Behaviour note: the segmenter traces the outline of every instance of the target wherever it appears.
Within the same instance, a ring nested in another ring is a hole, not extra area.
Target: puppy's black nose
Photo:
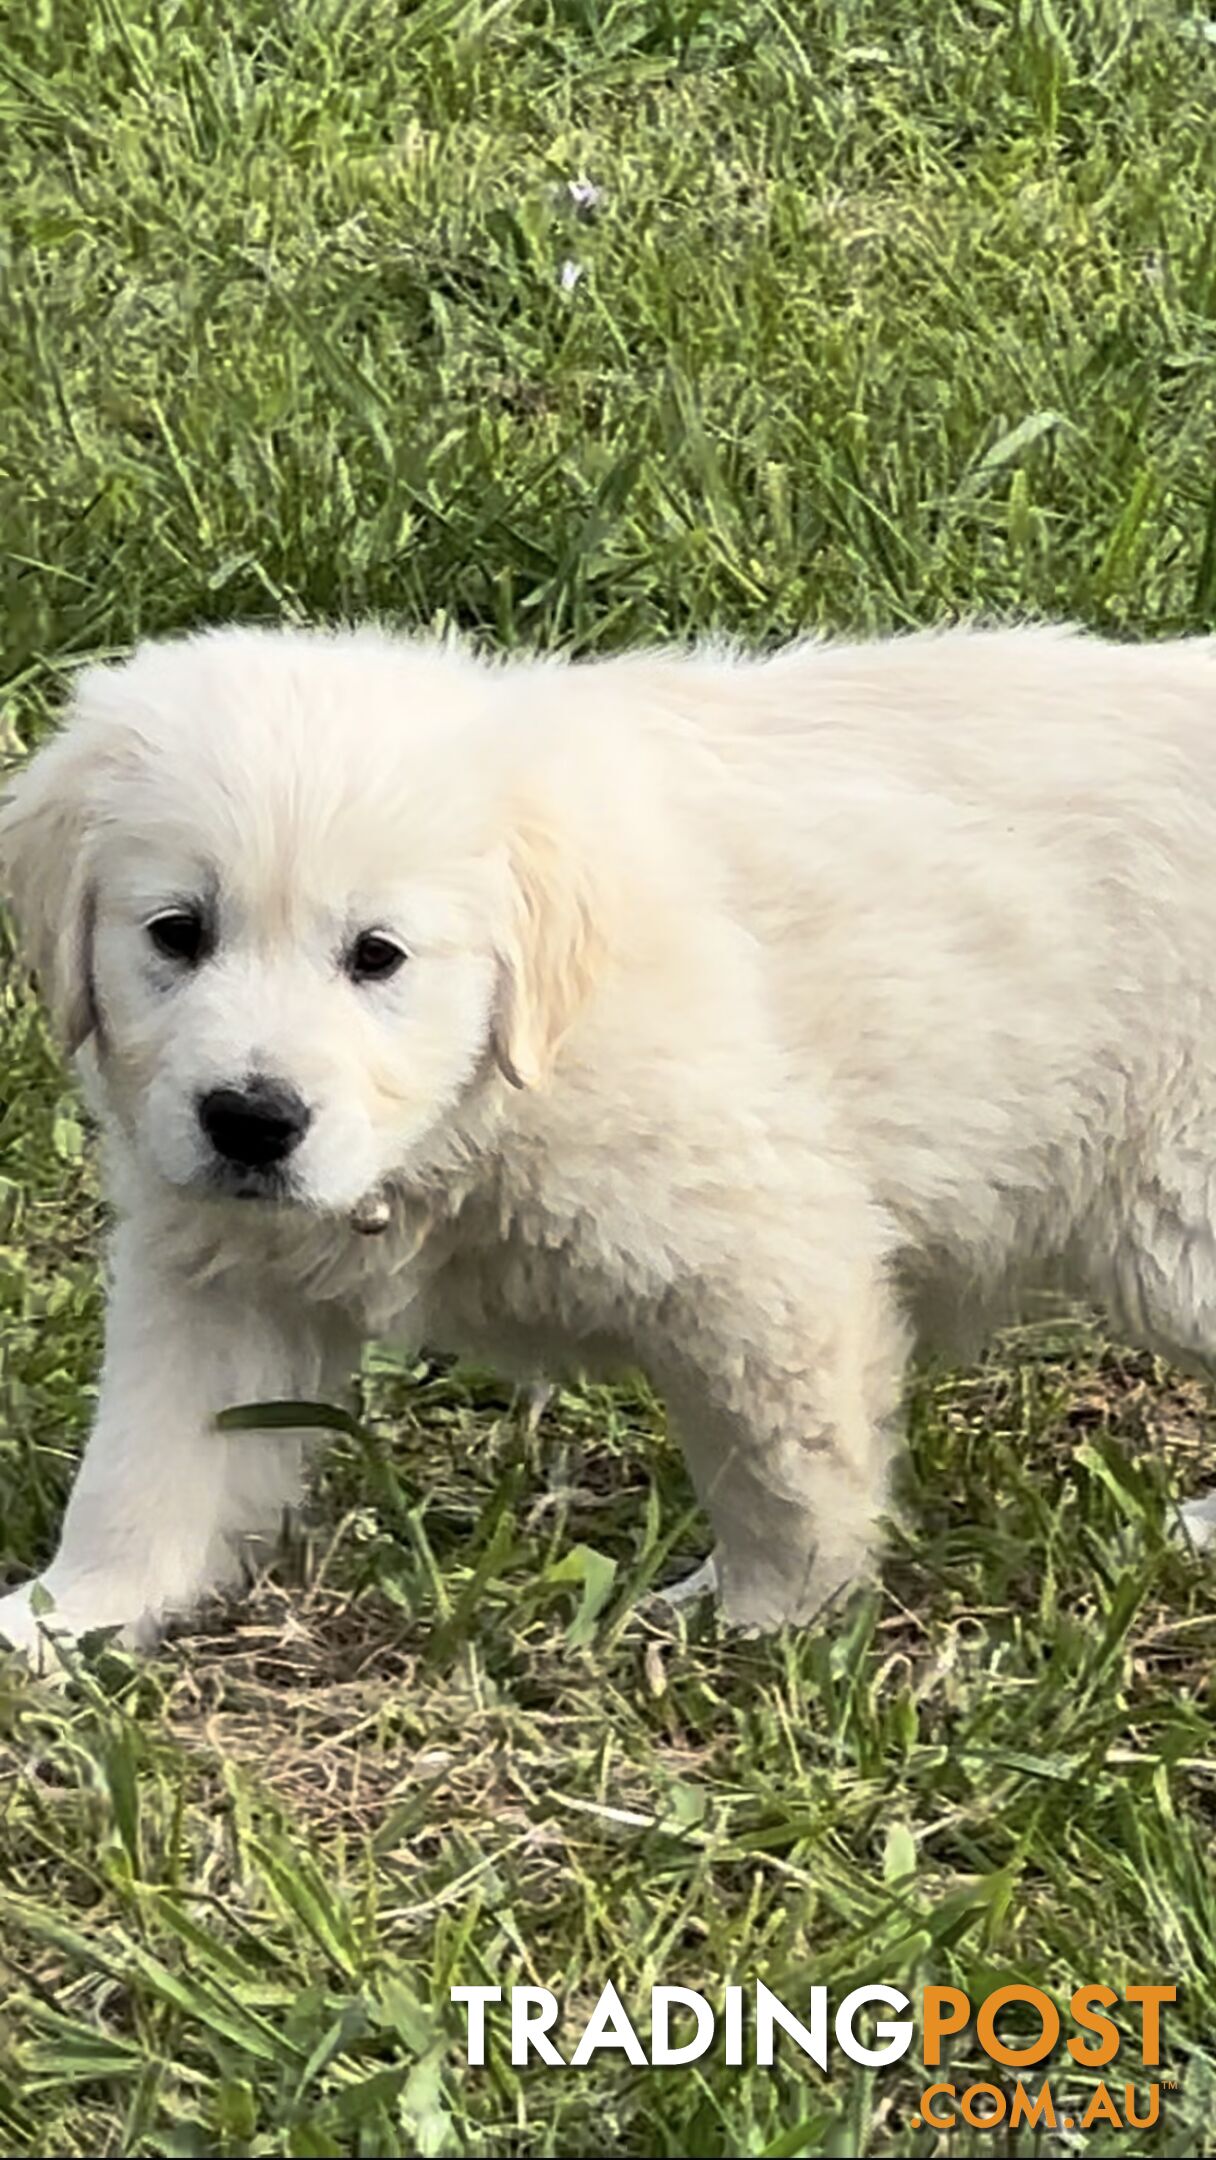
[[[284,1161],[300,1143],[312,1117],[302,1098],[292,1089],[276,1082],[253,1080],[245,1089],[221,1088],[210,1091],[199,1100],[198,1113],[200,1124],[219,1156],[242,1168],[265,1169]]]

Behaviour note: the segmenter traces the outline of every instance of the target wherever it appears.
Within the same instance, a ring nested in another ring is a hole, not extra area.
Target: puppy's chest
[[[506,1206],[498,1196],[486,1195],[468,1200],[451,1220],[434,1221],[406,1260],[386,1249],[383,1268],[376,1267],[377,1254],[367,1252],[355,1292],[365,1332],[377,1335],[421,1331],[435,1348],[494,1350],[531,1336],[544,1341],[602,1342],[608,1362],[619,1362],[618,1345],[635,1350],[661,1289],[654,1257],[612,1236],[613,1227],[585,1211]]]

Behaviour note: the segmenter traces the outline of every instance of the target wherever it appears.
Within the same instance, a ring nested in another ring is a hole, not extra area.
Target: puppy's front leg
[[[717,1586],[724,1618],[733,1625],[762,1630],[810,1620],[872,1565],[878,1518],[886,1504],[890,1421],[899,1403],[908,1347],[902,1323],[882,1279],[857,1277],[839,1312],[799,1310],[784,1291],[765,1303],[742,1293],[733,1302],[729,1329],[705,1329],[710,1307],[699,1307],[704,1352],[693,1372],[686,1365],[667,1390],[692,1478],[717,1538],[712,1561],[692,1579],[698,1589]]]
[[[265,1295],[179,1278],[140,1243],[134,1223],[119,1230],[106,1324],[106,1348],[96,1423],[70,1499],[58,1552],[37,1585],[53,1603],[41,1617],[32,1607],[32,1583],[0,1599],[0,1637],[45,1663],[45,1636],[119,1626],[127,1643],[145,1645],[169,1618],[189,1612],[206,1593],[230,1586],[279,1531],[284,1513],[299,1499],[308,1436],[298,1431],[219,1432],[214,1423],[217,1411],[242,1402],[316,1396],[346,1378],[354,1343],[341,1329],[322,1328],[312,1314],[288,1313]]]

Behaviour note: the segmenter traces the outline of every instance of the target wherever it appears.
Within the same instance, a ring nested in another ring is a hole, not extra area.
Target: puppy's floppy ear
[[[524,811],[513,819],[508,842],[508,921],[499,943],[500,979],[492,1042],[497,1063],[510,1084],[522,1088],[536,1086],[546,1077],[561,1042],[591,992],[605,958],[606,941],[603,898],[592,868],[574,838],[561,832],[557,821]]]
[[[55,735],[19,774],[0,783],[0,892],[11,901],[26,954],[68,1053],[76,1052],[93,1030],[97,1019],[91,976],[92,923],[94,908],[92,853],[99,785],[112,760],[111,728],[96,717],[81,716]]]

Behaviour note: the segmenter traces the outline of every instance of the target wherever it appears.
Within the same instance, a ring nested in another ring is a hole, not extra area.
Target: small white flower
[[[583,265],[567,257],[561,265],[559,276],[560,289],[566,293],[572,293],[583,275]]]
[[[571,202],[577,213],[586,214],[598,207],[601,197],[601,189],[584,176],[580,176],[567,181],[567,189]]]

